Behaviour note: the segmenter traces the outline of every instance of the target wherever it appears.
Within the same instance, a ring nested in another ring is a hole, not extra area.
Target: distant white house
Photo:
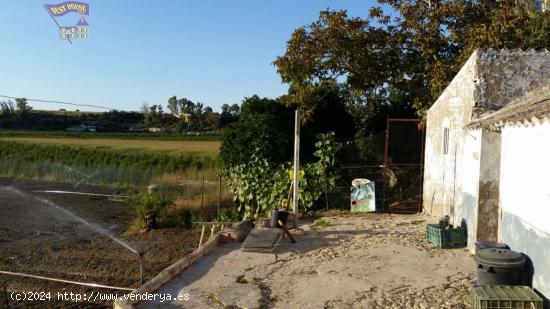
[[[474,52],[443,93],[428,111],[426,132],[423,207],[430,214],[437,216],[449,215],[454,225],[466,225],[468,233],[468,246],[472,251],[477,240],[492,240],[506,243],[514,250],[526,254],[531,260],[534,268],[533,287],[550,299],[550,65],[550,51],[494,50],[479,50]]]
[[[77,132],[96,132],[97,130],[96,126],[90,126],[82,124],[80,124],[80,125],[67,128],[66,131]]]
[[[548,0],[535,0],[535,4],[540,11],[545,12],[550,10],[550,1]]]

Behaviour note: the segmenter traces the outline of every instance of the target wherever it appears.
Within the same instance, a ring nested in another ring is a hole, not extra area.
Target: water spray
[[[112,233],[101,227],[91,223],[80,217],[74,214],[68,210],[46,199],[28,195],[13,187],[9,186],[2,189],[11,191],[21,196],[30,197],[49,206],[54,208],[63,213],[67,216],[85,225],[96,232],[109,238],[119,244],[139,257],[140,279],[140,286],[143,285],[143,280],[144,276],[143,269],[143,261],[144,253],[142,250],[138,250],[132,247],[125,241],[113,235]],[[74,284],[120,289],[116,287],[102,286],[95,284],[87,284],[69,281],[63,281],[59,279],[42,277],[23,274],[19,274],[2,271],[0,271],[0,274],[17,275],[35,278],[39,279],[56,281]]]
[[[68,210],[46,199],[33,196],[26,194],[15,188],[11,187],[5,187],[5,189],[13,192],[21,196],[29,197],[48,205],[54,208],[63,213],[67,216],[87,226],[94,231],[111,239],[135,254],[140,254],[137,250],[133,248],[126,242],[116,237],[111,233],[105,229],[101,227],[91,223],[78,216],[74,214]]]
[[[142,251],[140,251],[137,253],[139,257],[140,273],[140,286],[144,285],[143,284],[143,260],[144,252]]]

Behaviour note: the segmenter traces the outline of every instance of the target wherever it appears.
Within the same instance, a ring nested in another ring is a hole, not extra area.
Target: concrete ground
[[[170,294],[172,298],[188,293],[189,300],[166,302],[148,302],[140,304],[140,308],[164,308],[168,307],[199,308],[402,308],[469,308],[469,284],[474,276],[474,261],[464,249],[443,250],[425,242],[425,225],[435,219],[419,215],[369,214],[336,214],[324,218],[329,224],[324,227],[316,227],[310,222],[302,223],[296,233],[297,243],[293,244],[285,238],[274,254],[248,253],[240,251],[240,243],[230,243],[220,246],[160,289],[158,294]]]

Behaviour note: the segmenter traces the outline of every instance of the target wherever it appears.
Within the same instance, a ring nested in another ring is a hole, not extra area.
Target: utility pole
[[[300,112],[298,107],[295,113],[295,128],[294,151],[294,169],[293,182],[294,186],[293,191],[293,211],[294,215],[293,222],[293,227],[296,228],[297,226],[297,220],[299,200],[299,166],[300,144]]]

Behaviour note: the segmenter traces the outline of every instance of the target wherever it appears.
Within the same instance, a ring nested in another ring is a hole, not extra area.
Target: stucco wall
[[[468,247],[472,250],[478,233],[477,222],[484,218],[479,218],[480,195],[482,204],[490,207],[483,210],[493,210],[500,200],[499,195],[502,190],[498,189],[499,178],[489,172],[493,169],[489,163],[484,170],[490,173],[480,178],[482,138],[480,130],[468,130],[467,126],[471,120],[500,108],[509,102],[546,83],[550,78],[550,53],[546,51],[494,50],[475,51],[447,88],[430,109],[427,116],[423,201],[423,206],[427,213],[435,216],[450,215],[454,225],[466,222],[468,230]],[[485,154],[486,162],[491,163],[491,157],[500,156],[498,143],[487,141]],[[443,155],[443,134],[445,125],[450,125],[449,154]],[[497,215],[496,222],[502,221],[502,215]],[[484,177],[489,177],[493,188]],[[480,183],[484,192],[480,193]]]
[[[474,93],[476,76],[475,67],[477,51],[470,58],[446,89],[430,109],[427,116],[423,201],[423,207],[430,214],[436,216],[450,215],[453,225],[460,225],[462,218],[462,208],[460,207],[462,199],[463,165],[463,152],[465,139],[468,134],[466,127],[470,120],[472,108],[474,104]],[[443,154],[444,134],[444,127],[449,127],[449,139],[448,154]]]
[[[514,126],[508,125],[502,129],[501,153],[500,202],[503,213],[500,234],[501,241],[505,242],[514,250],[525,253],[532,261],[534,270],[533,281],[533,286],[550,299],[550,140],[550,124],[547,120],[543,123],[536,125],[531,124]]]
[[[463,153],[463,166],[462,183],[462,217],[467,228],[468,241],[467,242],[468,248],[473,251],[475,247],[476,236],[477,232],[477,218],[478,198],[479,182],[478,182],[480,170],[480,157],[482,132],[480,128],[476,130],[469,130],[465,137]]]
[[[550,123],[546,121],[538,125],[505,126],[502,130],[501,179],[500,195],[501,199],[501,206],[503,210],[518,216],[543,232],[550,233]]]
[[[501,146],[501,133],[499,132],[482,129],[481,142],[481,150],[479,180],[478,193],[477,222],[477,231],[476,236],[477,240],[498,241],[499,219],[500,215],[499,210],[499,194],[500,172]]]

